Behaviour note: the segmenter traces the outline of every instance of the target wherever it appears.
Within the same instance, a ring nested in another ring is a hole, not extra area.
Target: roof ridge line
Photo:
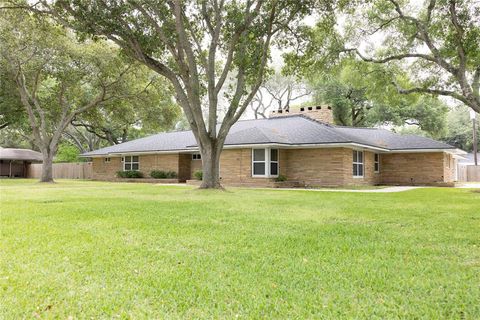
[[[317,124],[322,125],[329,131],[342,138],[347,140],[345,142],[351,143],[355,143],[354,142],[351,137],[348,136],[335,130],[336,128],[336,126],[335,125],[324,122],[321,121],[307,116],[308,115],[302,114],[300,114],[301,117],[311,121]]]
[[[355,129],[372,130],[383,130],[390,131],[382,128],[368,127],[359,127],[349,126],[337,125],[333,125],[334,127],[339,128]]]
[[[323,125],[327,127],[333,128],[336,126],[333,124],[331,124],[327,122],[325,122],[312,118],[305,114],[296,114],[291,116],[298,116],[306,119],[316,123],[319,124]],[[286,116],[284,117],[288,117],[290,116]]]

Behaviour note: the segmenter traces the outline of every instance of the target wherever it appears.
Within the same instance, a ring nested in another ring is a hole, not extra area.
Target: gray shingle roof
[[[266,119],[238,121],[231,129],[225,141],[225,146],[261,144],[302,145],[348,143],[354,143],[389,150],[422,149],[456,149],[450,145],[424,137],[412,135],[400,135],[384,129],[343,127],[330,125],[313,120],[303,115],[277,117]],[[197,144],[191,131],[179,131],[175,132],[162,133],[104,148],[83,154],[83,156],[97,156],[115,153],[124,153],[190,150],[196,150]]]
[[[353,141],[361,143],[362,142],[366,144],[393,150],[416,149],[456,149],[454,147],[442,142],[425,137],[414,135],[405,135],[397,134],[388,130],[383,129],[367,128],[337,127],[335,129],[346,137],[350,137]]]
[[[3,160],[11,160],[34,161],[43,161],[42,153],[28,149],[3,148],[0,148],[0,159]]]

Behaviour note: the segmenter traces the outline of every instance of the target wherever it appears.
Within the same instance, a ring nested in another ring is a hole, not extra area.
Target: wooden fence
[[[480,164],[479,166],[471,165],[458,165],[457,169],[458,175],[458,181],[465,182],[480,182]]]
[[[53,164],[53,179],[91,179],[93,171],[92,170],[92,162],[84,162],[82,163],[57,163]],[[30,164],[27,175],[28,178],[40,178],[42,169],[42,164]]]

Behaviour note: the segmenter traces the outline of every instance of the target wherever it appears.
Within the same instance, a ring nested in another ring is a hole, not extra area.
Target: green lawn
[[[0,319],[41,318],[154,318],[254,318],[397,319],[480,319],[480,194],[468,189],[427,188],[398,193],[357,193],[232,189],[227,192],[204,191],[181,187],[141,184],[64,181],[51,185],[42,185],[30,180],[1,180],[0,188]]]

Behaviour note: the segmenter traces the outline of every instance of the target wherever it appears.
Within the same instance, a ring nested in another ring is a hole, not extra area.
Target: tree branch
[[[459,100],[467,104],[468,104],[468,102],[467,98],[456,92],[447,90],[428,88],[416,87],[408,89],[404,89],[398,85],[395,81],[392,81],[392,83],[396,88],[398,93],[402,94],[423,93],[431,94],[436,95],[449,96]]]

